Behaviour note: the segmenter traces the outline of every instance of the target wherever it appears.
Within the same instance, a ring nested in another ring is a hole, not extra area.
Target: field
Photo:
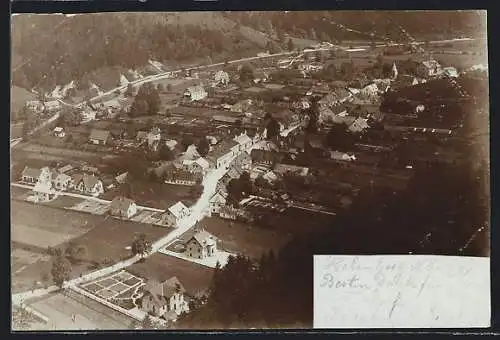
[[[56,294],[52,294],[35,302],[31,303],[31,307],[48,317],[50,321],[46,324],[40,325],[41,329],[35,330],[92,330],[96,329],[103,330],[112,330],[127,329],[132,320],[97,302],[82,296],[73,296],[75,293],[62,294],[61,292]],[[75,316],[73,321],[72,316]]]
[[[119,220],[107,217],[98,217],[101,222],[94,228],[87,233],[75,239],[73,241],[86,247],[88,254],[87,258],[88,262],[101,261],[108,258],[111,262],[116,262],[131,255],[129,248],[134,238],[142,233],[146,235],[147,239],[153,241],[165,236],[170,232],[170,229],[162,227],[156,227],[151,225]]]
[[[128,197],[134,200],[139,205],[140,205],[162,209],[166,209],[179,201],[181,201],[188,206],[193,204],[197,198],[190,194],[191,187],[187,186],[159,183],[144,181],[131,181],[128,185],[122,186],[105,192],[102,197],[104,199],[111,200],[116,196],[124,194],[124,190],[130,193]]]
[[[258,258],[264,253],[270,250],[276,250],[286,243],[290,238],[287,233],[264,229],[259,227],[214,217],[203,219],[199,224],[206,230],[215,236],[220,240],[218,247],[231,253],[241,253],[252,258]],[[193,233],[189,234],[184,234],[182,238],[187,240]]]
[[[22,137],[23,125],[24,124],[11,124],[10,127],[10,138],[18,138]]]
[[[25,146],[16,150],[22,151],[26,156],[26,153],[28,157],[35,157],[40,156],[48,161],[53,160],[61,160],[68,159],[85,160],[89,161],[94,160],[101,160],[102,157],[108,155],[104,153],[83,151],[78,149],[68,149],[64,147],[56,147],[27,143]]]
[[[136,263],[127,268],[127,271],[139,277],[145,278],[147,280],[155,279],[156,280],[163,281],[168,279],[173,276],[177,276],[186,289],[188,294],[194,294],[197,292],[202,291],[208,288],[211,282],[213,273],[213,269],[170,256],[166,256],[162,254],[155,254],[147,258],[144,262]]]
[[[99,219],[90,215],[71,212],[45,206],[37,205],[27,202],[11,201],[11,239],[14,241],[43,248],[50,246],[55,246],[83,234],[95,226]]]

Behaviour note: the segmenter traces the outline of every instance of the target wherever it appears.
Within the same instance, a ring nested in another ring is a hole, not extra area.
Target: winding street
[[[145,256],[146,258],[157,252],[162,248],[169,245],[181,235],[197,224],[203,217],[207,216],[209,209],[209,200],[215,192],[218,181],[227,171],[227,167],[222,167],[217,169],[213,169],[207,173],[202,182],[203,187],[203,191],[200,197],[197,201],[191,208],[190,214],[178,222],[177,227],[166,236],[156,241],[152,245],[152,251]],[[123,269],[139,261],[141,257],[137,255],[126,260],[117,263],[111,266],[86,274],[82,276],[65,282],[62,288],[70,288],[78,285],[83,282],[97,279],[101,277],[106,276]],[[35,290],[12,294],[12,305],[24,306],[24,301],[33,298],[43,296],[50,293],[58,291],[60,288],[54,285],[47,288],[35,289]],[[242,152],[242,151],[232,157],[231,162]],[[252,147],[251,145],[246,151],[250,151]]]

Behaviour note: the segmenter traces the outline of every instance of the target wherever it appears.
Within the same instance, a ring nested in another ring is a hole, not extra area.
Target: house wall
[[[206,250],[194,240],[190,240],[192,241],[189,241],[186,247],[186,251],[187,255],[194,258],[201,259],[205,258],[206,254]]]
[[[177,223],[177,219],[168,211],[164,213],[161,218],[162,223],[167,225],[168,226],[174,227],[176,224]]]

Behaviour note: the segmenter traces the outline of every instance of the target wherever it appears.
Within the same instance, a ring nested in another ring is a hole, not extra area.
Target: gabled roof
[[[258,162],[267,162],[280,161],[283,157],[283,155],[277,152],[269,150],[255,149],[254,148],[251,152],[251,156],[252,160],[254,160]]]
[[[67,164],[69,165],[66,165],[62,167],[61,167],[57,170],[62,173],[67,172],[73,169],[73,166],[71,164]]]
[[[201,230],[194,234],[190,240],[194,239],[196,242],[202,246],[213,245],[216,243],[216,237],[204,230]]]
[[[110,136],[110,132],[106,130],[103,130],[93,129],[91,132],[89,139],[96,140],[106,141],[109,137]]]
[[[210,198],[210,202],[212,202],[220,200],[222,198],[225,202],[228,195],[227,192],[225,192],[221,190],[219,190]]]
[[[131,205],[133,205],[135,202],[131,199],[121,196],[117,196],[112,200],[111,207],[114,210],[127,211]]]
[[[301,176],[305,176],[309,173],[309,168],[305,167],[298,166],[286,164],[277,164],[274,169],[274,172],[281,174],[289,173],[293,173]]]
[[[196,159],[195,162],[199,165],[204,169],[205,169],[205,170],[209,168],[209,166],[210,166],[208,161],[204,158],[202,157],[200,157]]]
[[[223,141],[216,145],[209,155],[209,158],[215,159],[219,158],[224,155],[228,154],[231,150],[234,147],[238,145],[238,143],[233,140],[223,140]]]
[[[84,185],[85,189],[90,189],[100,182],[100,181],[97,177],[93,175],[83,174],[76,174],[72,176],[75,185],[78,185],[82,180]]]
[[[174,276],[161,283],[155,280],[148,281],[145,288],[145,291],[152,295],[157,303],[161,305],[165,304],[169,302],[164,299],[168,299],[172,296],[177,292],[181,294],[185,293],[186,290],[180,281],[176,276]]]
[[[70,180],[71,180],[71,176],[67,175],[63,173],[59,173],[55,176],[54,180],[57,181],[64,182]]]
[[[179,218],[182,214],[183,211],[189,209],[180,201],[168,208],[168,210],[171,214],[177,218]]]
[[[253,142],[252,141],[252,139],[245,133],[242,134],[237,136],[232,139],[239,144],[242,145]]]
[[[22,174],[22,176],[30,177],[34,178],[38,178],[41,174],[41,169],[37,169],[28,167],[26,166],[23,171]]]
[[[369,127],[367,123],[367,119],[365,118],[358,117],[349,127],[349,130],[353,132],[359,132]]]

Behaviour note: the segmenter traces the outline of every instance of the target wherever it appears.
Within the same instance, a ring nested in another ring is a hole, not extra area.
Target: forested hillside
[[[128,69],[134,69],[146,65],[149,59],[165,62],[181,61],[185,63],[207,61],[214,57],[235,58],[244,54],[265,49],[279,50],[286,47],[286,37],[306,38],[315,41],[375,40],[381,38],[396,40],[407,39],[401,32],[400,26],[416,38],[433,39],[473,35],[479,31],[484,31],[485,21],[478,12],[451,12],[447,13],[427,12],[382,12],[378,11],[350,12],[315,11],[311,12],[196,12],[174,13],[120,13],[86,14],[73,16],[55,15],[19,15],[12,18],[12,78],[15,85],[28,89],[40,87],[49,90],[75,80],[78,86],[89,86],[78,81],[88,73],[102,68],[119,66]]]

